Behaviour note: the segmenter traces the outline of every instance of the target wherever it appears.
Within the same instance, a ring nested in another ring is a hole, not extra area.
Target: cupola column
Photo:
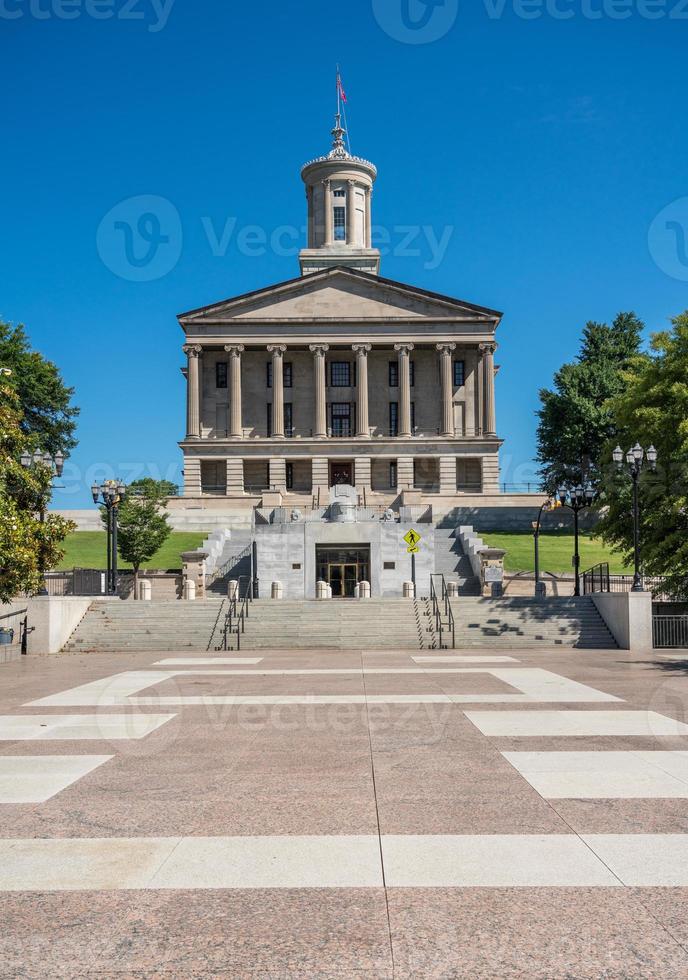
[[[348,245],[352,245],[356,244],[356,229],[355,192],[355,183],[352,179],[347,181],[346,216],[346,241]]]
[[[333,213],[332,194],[331,181],[327,179],[323,181],[324,206],[325,214],[324,213],[325,246],[333,246]]]

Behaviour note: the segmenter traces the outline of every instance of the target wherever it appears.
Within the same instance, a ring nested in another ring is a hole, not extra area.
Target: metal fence
[[[688,648],[688,615],[659,615],[653,617],[653,647],[658,648]]]
[[[57,572],[51,572],[45,575],[44,580],[45,587],[49,596],[91,596],[104,595],[106,591],[106,572],[99,569],[92,569],[74,568],[74,569]]]
[[[608,563],[601,563],[585,571],[582,576],[582,590],[584,595],[603,592],[610,593],[623,593],[632,591],[634,576],[629,574],[610,574]],[[652,592],[655,599],[659,600],[672,598],[666,593],[666,585],[667,579],[663,576],[650,576],[642,575],[642,590]]]

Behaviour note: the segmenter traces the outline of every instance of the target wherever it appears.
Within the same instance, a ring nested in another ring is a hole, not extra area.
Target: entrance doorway
[[[351,462],[332,462],[330,465],[330,486],[341,485],[353,485],[353,467]]]
[[[324,580],[331,586],[333,598],[353,598],[355,594],[355,586],[362,581],[370,581],[369,574],[370,552],[369,546],[354,548],[344,546],[324,547],[316,546],[317,580]]]

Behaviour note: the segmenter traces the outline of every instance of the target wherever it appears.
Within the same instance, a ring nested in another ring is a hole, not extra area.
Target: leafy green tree
[[[151,559],[166,541],[172,529],[164,505],[164,499],[171,494],[169,481],[157,481],[147,478],[133,482],[128,486],[127,494],[119,506],[118,525],[118,551],[122,558],[133,566],[134,574],[134,597],[138,596],[138,579],[140,567]],[[106,513],[103,507],[103,520],[106,521]]]
[[[688,311],[672,319],[672,330],[655,334],[651,341],[651,353],[633,358],[623,375],[624,389],[608,406],[614,420],[615,436],[606,446],[605,463],[611,465],[611,452],[617,440],[624,453],[638,441],[645,450],[652,443],[659,452],[657,475],[645,470],[639,482],[641,558],[645,574],[668,576],[670,592],[679,597],[688,596]],[[607,464],[604,468],[604,509],[600,530],[605,540],[631,557],[633,546],[632,489],[628,474]]]
[[[26,469],[20,463],[20,457],[24,451],[32,451],[35,447],[22,430],[22,413],[17,393],[6,378],[0,378],[0,602],[8,602],[20,594],[34,592],[41,586],[43,572],[57,564],[64,554],[59,544],[77,526],[56,515],[44,514],[50,497],[52,472],[49,467],[38,464]]]
[[[564,364],[555,374],[553,390],[545,389],[540,390],[541,407],[538,412],[537,458],[541,465],[543,489],[553,494],[560,482],[585,480],[589,472],[597,468],[605,444],[615,436],[615,419],[607,402],[622,391],[624,385],[623,372],[630,360],[639,353],[643,324],[634,313],[620,313],[610,325],[590,321],[584,329],[581,350],[576,361]]]
[[[70,404],[75,390],[66,386],[56,365],[31,348],[24,326],[20,324],[15,326],[0,320],[0,365],[12,370],[11,382],[18,395],[22,414],[20,425],[23,432],[34,439],[37,446],[53,455],[60,451],[66,455],[76,446],[75,431],[79,409]]]

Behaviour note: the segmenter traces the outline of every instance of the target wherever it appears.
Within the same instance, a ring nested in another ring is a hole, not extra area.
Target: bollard
[[[196,587],[195,583],[191,580],[187,579],[184,583],[183,588],[183,600],[195,600],[196,596]]]
[[[360,583],[357,583],[354,590],[354,598],[357,599],[361,598],[360,593]]]
[[[447,590],[448,597],[458,597],[459,593],[459,586],[457,582],[447,582],[446,586]]]
[[[231,600],[238,598],[238,589],[239,585],[238,580],[229,580],[228,585],[228,598]]]
[[[323,580],[319,580],[316,584],[316,599],[323,600],[328,598],[328,587],[327,583]]]
[[[415,587],[414,583],[410,581],[403,582],[403,598],[408,598],[412,599],[415,598]]]
[[[370,599],[371,595],[371,590],[370,583],[364,580],[359,583],[358,587],[359,591],[359,598],[364,599]]]
[[[138,599],[148,601],[152,600],[152,586],[150,580],[143,579],[138,582]]]
[[[332,600],[333,596],[333,592],[331,584],[327,584],[327,598]]]
[[[281,582],[273,581],[271,588],[271,598],[276,600],[282,599],[283,595],[283,587]]]

